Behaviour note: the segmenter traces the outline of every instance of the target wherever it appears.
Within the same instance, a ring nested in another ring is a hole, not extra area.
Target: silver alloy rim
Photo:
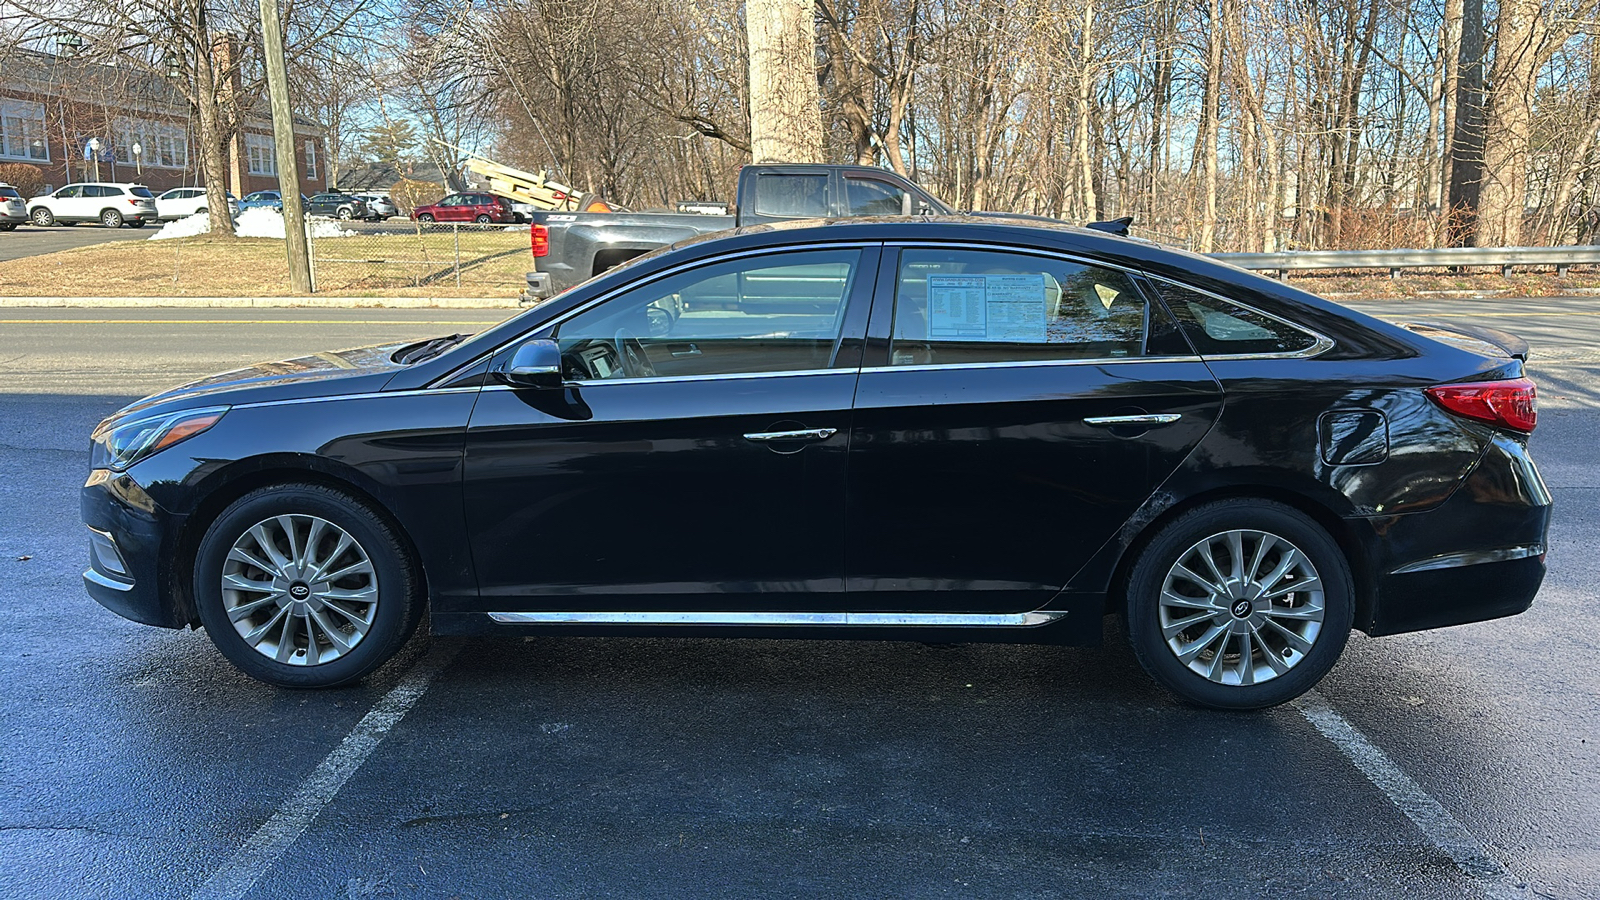
[[[378,608],[378,581],[372,561],[362,546],[347,532],[327,520],[306,514],[278,515],[255,524],[236,539],[223,565],[221,584],[224,609],[237,632],[257,652],[280,663],[303,666],[324,664],[346,655],[358,645],[371,628]]]
[[[1325,617],[1324,589],[1316,568],[1302,551],[1280,536],[1258,530],[1233,530],[1206,537],[1181,554],[1163,581],[1159,609],[1159,623],[1168,648],[1185,667],[1217,684],[1249,685],[1271,680],[1298,665],[1315,645]]]

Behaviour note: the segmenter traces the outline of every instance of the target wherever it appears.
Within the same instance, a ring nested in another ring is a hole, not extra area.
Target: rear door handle
[[[743,435],[745,439],[757,442],[792,441],[812,441],[825,440],[836,433],[838,429],[828,428],[819,428],[785,431],[747,433]]]
[[[1133,425],[1154,426],[1171,424],[1181,419],[1181,414],[1132,414],[1125,415],[1087,417],[1083,419],[1084,423],[1092,426],[1103,427]]]

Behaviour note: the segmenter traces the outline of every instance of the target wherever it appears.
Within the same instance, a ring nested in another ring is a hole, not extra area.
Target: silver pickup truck
[[[870,167],[841,165],[750,165],[740,170],[735,214],[722,216],[685,213],[580,213],[538,212],[533,215],[531,240],[536,271],[528,275],[530,299],[546,298],[576,285],[624,261],[686,238],[746,225],[794,219],[897,215],[950,214],[954,211],[920,187],[890,171]]]

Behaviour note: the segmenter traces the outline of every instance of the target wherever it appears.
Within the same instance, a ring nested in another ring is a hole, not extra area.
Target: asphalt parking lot
[[[0,309],[0,682],[0,897],[913,897],[1557,897],[1600,897],[1600,673],[1594,617],[1600,557],[1600,298],[1367,304],[1378,315],[1493,325],[1529,338],[1543,400],[1533,453],[1557,499],[1548,581],[1532,611],[1512,619],[1376,640],[1354,635],[1341,663],[1304,703],[1248,715],[1200,711],[1178,704],[1146,678],[1112,624],[1101,648],[881,643],[603,639],[431,640],[357,687],[316,693],[278,690],[240,676],[199,633],[146,629],[99,608],[80,588],[86,545],[76,508],[93,423],[140,394],[254,360],[483,327],[504,311]]]
[[[153,223],[140,229],[125,226],[114,229],[95,224],[63,225],[41,228],[26,223],[8,232],[0,232],[0,262],[114,241],[147,239],[160,225]]]

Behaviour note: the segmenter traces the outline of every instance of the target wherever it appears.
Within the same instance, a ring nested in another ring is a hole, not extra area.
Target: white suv
[[[207,202],[207,193],[205,187],[180,187],[171,189],[156,198],[156,206],[159,219],[166,220],[183,218],[194,214],[208,211]],[[236,219],[240,212],[238,200],[229,192],[225,192],[230,213]]]
[[[158,217],[154,195],[143,185],[123,183],[76,183],[67,185],[52,194],[33,198],[27,203],[27,213],[35,226],[46,227],[58,223],[67,224],[98,221],[108,227],[119,227],[124,224],[137,228]]]
[[[0,231],[12,231],[17,225],[26,223],[28,219],[24,202],[15,188],[8,184],[0,181]]]

